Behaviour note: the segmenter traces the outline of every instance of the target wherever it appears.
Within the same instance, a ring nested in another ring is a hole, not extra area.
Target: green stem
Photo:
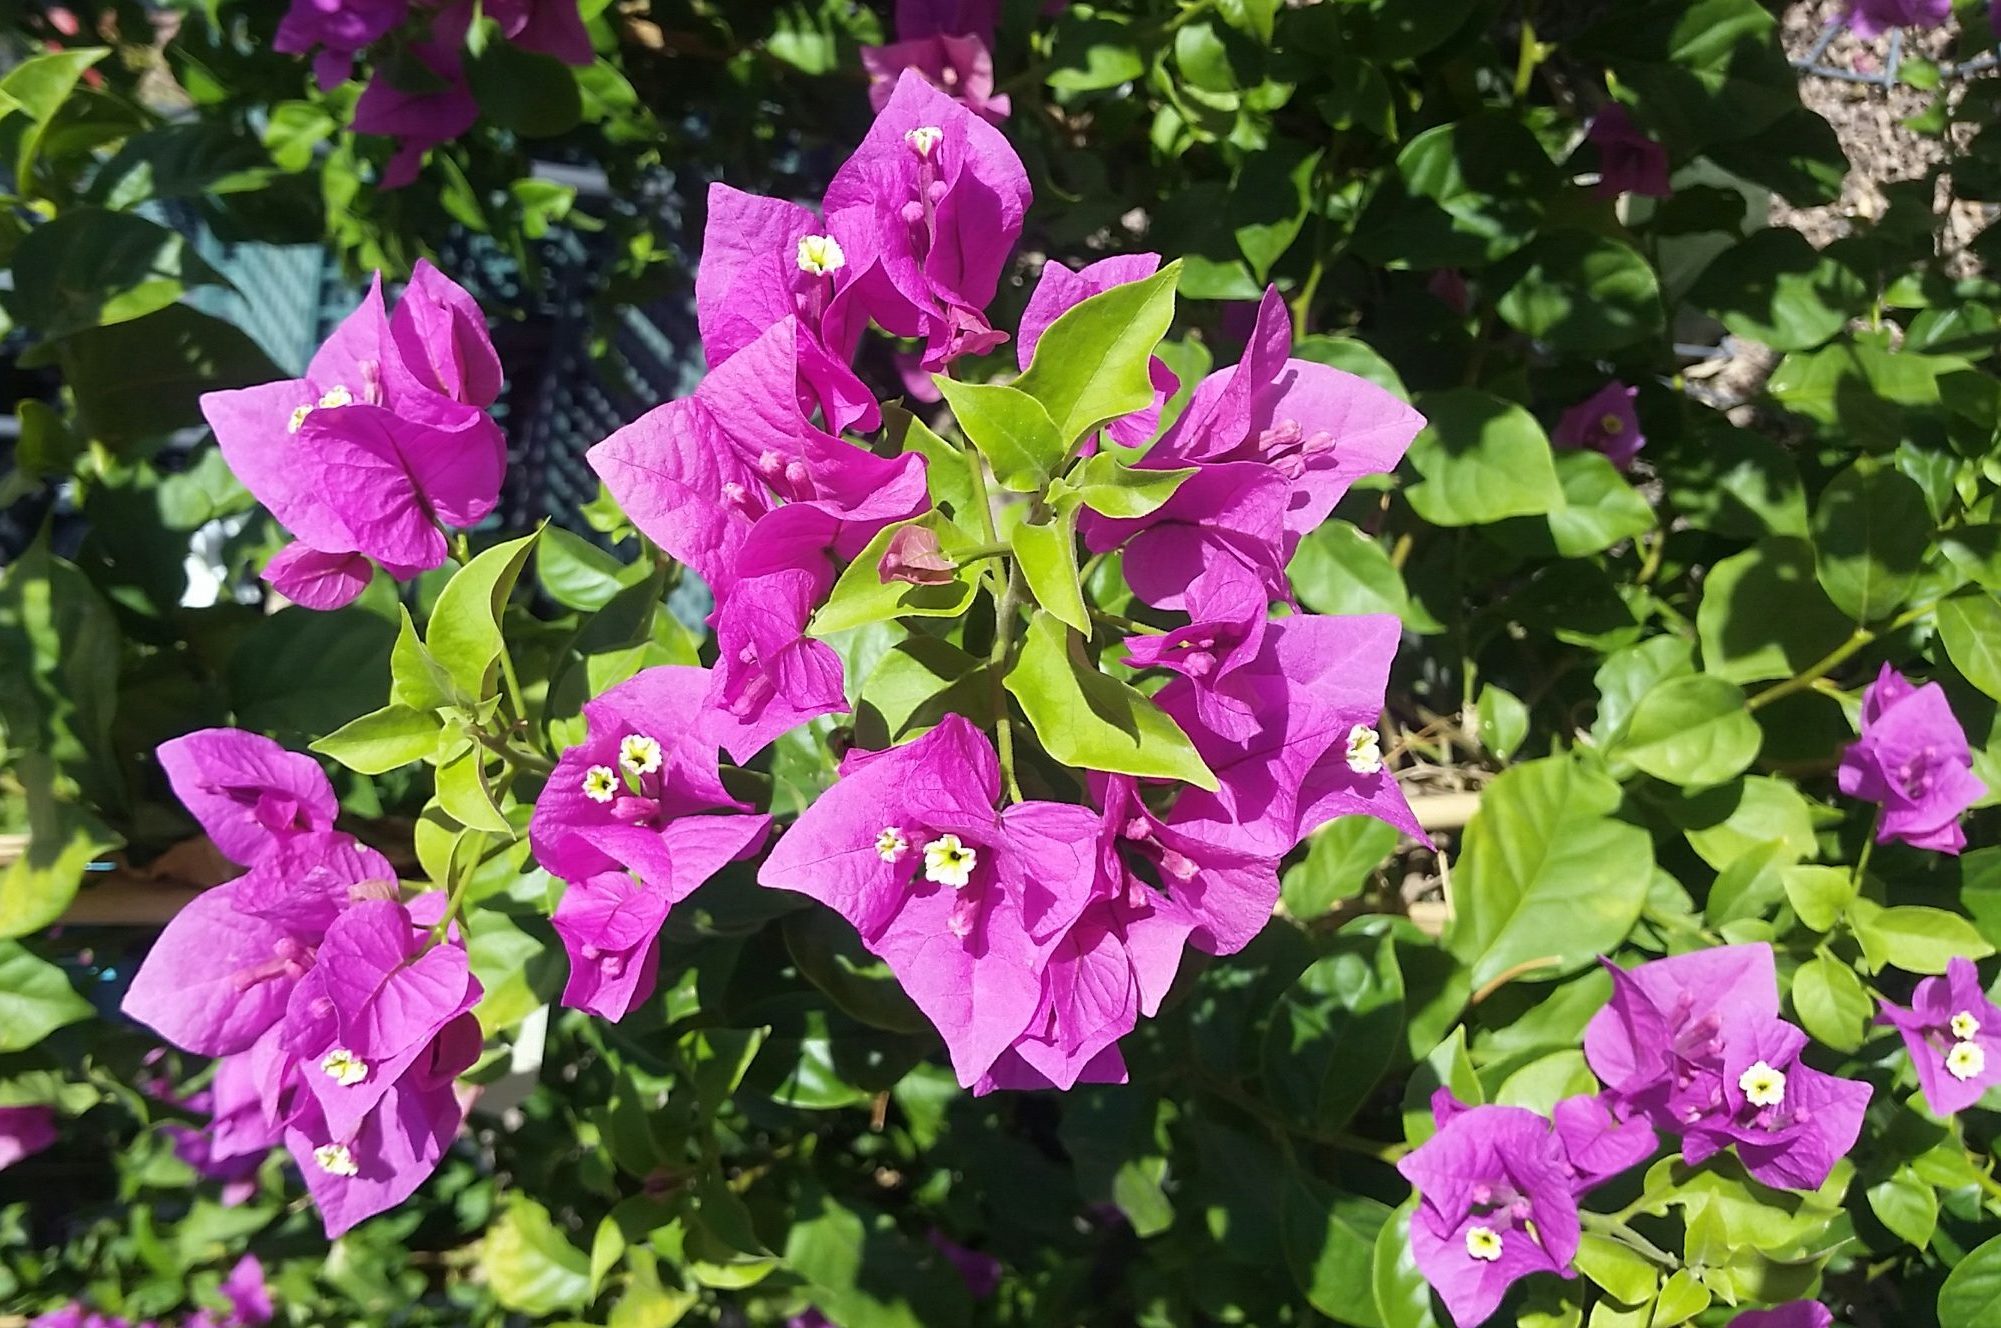
[[[452,924],[458,919],[465,895],[481,861],[486,839],[485,832],[469,831],[466,838],[454,844],[448,867],[448,896],[444,912],[432,929],[431,942],[435,945],[444,941]],[[458,861],[461,846],[466,843],[473,844],[474,867],[460,873]]]
[[[989,659],[991,693],[996,725],[996,741],[1000,765],[1011,801],[1020,804],[1022,797],[1015,769],[1012,726],[1004,683],[1013,637],[1017,610],[1027,588],[1017,564],[1010,572],[1006,587],[997,604],[993,644]]]
[[[1682,1267],[1678,1257],[1654,1245],[1629,1227],[1619,1218],[1587,1211],[1579,1214],[1581,1224],[1584,1229],[1606,1237],[1624,1245],[1661,1267],[1672,1270]]]
[[[1968,1149],[1969,1160],[1973,1163],[1972,1169],[1977,1183],[1990,1199],[2001,1199],[2001,1182],[1979,1165],[1981,1158]]]
[[[510,651],[503,641],[500,652],[500,663],[509,703],[518,721],[525,726],[530,718]]]
[[[1325,273],[1324,253],[1317,253],[1306,279],[1292,302],[1291,310],[1295,340],[1304,340],[1310,333],[1309,319],[1311,308]]]
[[[454,536],[457,561],[463,565],[471,561],[471,554],[467,533],[462,529],[455,532]]]
[[[1658,573],[1663,562],[1667,533],[1666,528],[1662,527],[1655,532],[1655,538],[1650,542],[1642,565],[1636,577],[1636,585],[1648,585]]]
[[[1514,76],[1512,92],[1516,101],[1524,100],[1529,92],[1535,70],[1540,61],[1540,45],[1537,41],[1533,25],[1525,14],[1521,22],[1517,64]]]
[[[495,735],[483,729],[471,729],[473,736],[482,746],[517,770],[544,776],[550,774],[555,768],[555,762],[547,756],[517,747],[503,735]]]
[[[1858,893],[1865,878],[1867,868],[1873,854],[1878,832],[1884,815],[1884,807],[1878,805],[1854,867],[1853,876],[1853,887]]]
[[[1130,634],[1149,635],[1158,635],[1164,629],[1121,615],[1092,607],[1089,610],[1091,617]]]
[[[1754,711],[1786,696],[1807,689],[1879,637],[1897,632],[1928,615],[1937,606],[1935,599],[1912,607],[1894,619],[1880,631],[1858,626],[1847,640],[1805,670],[1748,699],[1747,708]]]

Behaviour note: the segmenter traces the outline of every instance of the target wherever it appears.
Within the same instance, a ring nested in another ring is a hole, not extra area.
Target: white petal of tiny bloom
[[[1465,1240],[1467,1253],[1474,1259],[1489,1262],[1497,1261],[1502,1255],[1502,1237],[1490,1227],[1476,1226],[1468,1230]]]
[[[1350,769],[1357,774],[1372,775],[1380,773],[1384,767],[1379,734],[1372,726],[1357,724],[1351,728],[1346,741],[1346,760]]]
[[[1970,1040],[1980,1032],[1980,1022],[1970,1011],[1961,1011],[1951,1016],[1950,1029],[1954,1037],[1961,1041]]]
[[[343,1087],[356,1085],[365,1080],[369,1072],[369,1065],[348,1048],[335,1047],[322,1059],[321,1070]]]
[[[944,137],[944,130],[935,126],[920,126],[907,132],[905,136],[906,142],[920,158],[928,159]]]
[[[825,276],[846,267],[845,253],[837,240],[828,235],[806,235],[798,241],[796,259],[799,269],[813,276]]]
[[[587,797],[598,803],[611,803],[614,799],[617,786],[617,775],[609,766],[597,765],[587,769],[582,781],[582,788]]]
[[[893,864],[899,861],[908,849],[908,842],[899,827],[886,826],[880,831],[875,843],[876,852],[884,862]]]
[[[358,1174],[358,1167],[348,1147],[338,1142],[315,1147],[313,1155],[316,1162],[327,1174],[350,1178]]]
[[[1969,1081],[1983,1074],[1986,1068],[1984,1048],[1970,1041],[1963,1041],[1954,1045],[1946,1054],[1945,1067],[1953,1076],[1963,1082]]]
[[[1758,1061],[1741,1074],[1737,1084],[1751,1104],[1760,1107],[1775,1107],[1783,1104],[1787,1076],[1764,1061]]]
[[[336,384],[325,392],[317,403],[319,408],[337,408],[353,404],[355,398],[352,393],[346,386]]]
[[[620,742],[619,759],[622,767],[635,775],[649,774],[659,769],[662,759],[662,751],[659,743],[648,735],[632,734],[627,736]]]
[[[295,408],[288,421],[288,433],[296,434],[316,407],[310,404],[305,404]]]
[[[925,845],[925,877],[928,881],[945,884],[956,890],[969,885],[971,874],[977,865],[978,857],[976,848],[963,844],[956,834],[947,834]]]

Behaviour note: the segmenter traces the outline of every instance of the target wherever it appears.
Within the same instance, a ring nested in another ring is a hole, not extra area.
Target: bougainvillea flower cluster
[[[222,1306],[200,1308],[179,1321],[180,1328],[259,1328],[275,1318],[275,1308],[262,1263],[253,1255],[246,1255],[235,1263],[215,1291]],[[75,1302],[29,1320],[29,1328],[163,1328],[162,1321],[149,1319],[135,1325],[128,1319],[95,1311],[83,1303]]]
[[[234,474],[295,538],[264,570],[275,589],[307,607],[332,610],[351,601],[367,587],[374,562],[401,580],[442,565],[448,554],[444,526],[470,527],[486,517],[497,501],[505,464],[505,439],[487,411],[499,394],[502,374],[481,313],[468,293],[422,260],[393,311],[386,308],[379,274],[363,302],[314,355],[303,377],[202,396],[201,407]]]
[[[1898,842],[1921,849],[1957,855],[1967,842],[1959,822],[1966,808],[1987,793],[1986,786],[1971,771],[1972,759],[1965,732],[1953,713],[1942,688],[1935,682],[1916,687],[1886,663],[1862,697],[1860,738],[1844,752],[1837,775],[1841,792],[1882,807],[1875,835],[1878,843]]]
[[[193,900],[164,930],[125,995],[124,1010],[185,1051],[218,1058],[205,1163],[261,1155],[281,1137],[304,1174],[331,1236],[401,1201],[435,1168],[464,1118],[453,1080],[475,1059],[482,1038],[471,1011],[482,993],[457,930],[444,924],[442,895],[428,893],[405,905],[394,868],[380,854],[331,827],[335,796],[317,764],[260,736],[235,730],[204,730],[163,745],[160,759],[177,793],[214,842],[247,871]]]

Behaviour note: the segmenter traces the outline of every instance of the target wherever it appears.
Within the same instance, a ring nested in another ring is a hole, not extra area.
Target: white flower
[[[944,136],[944,130],[935,126],[921,126],[906,132],[905,141],[920,159],[929,159]]]
[[[1498,1260],[1502,1253],[1502,1240],[1500,1235],[1488,1226],[1474,1226],[1467,1231],[1465,1241],[1468,1256],[1480,1261],[1493,1262]]]
[[[346,386],[336,384],[323,394],[317,404],[319,408],[337,408],[353,404],[355,399],[352,393]]]
[[[614,800],[617,784],[617,775],[609,766],[595,765],[588,768],[582,779],[582,788],[587,797],[596,802],[608,804]]]
[[[619,762],[624,769],[637,776],[651,773],[659,769],[662,761],[662,750],[658,741],[648,735],[630,734],[622,739],[619,750]]]
[[[1786,1075],[1760,1059],[1742,1073],[1737,1084],[1751,1105],[1761,1107],[1776,1107],[1784,1103]]]
[[[316,407],[306,403],[295,408],[288,421],[288,432],[294,434],[298,432],[307,418]]]
[[[963,888],[969,884],[972,872],[977,865],[978,856],[975,848],[962,843],[958,836],[948,833],[925,845],[925,877],[928,881],[945,884],[955,889]]]
[[[320,1069],[342,1087],[353,1086],[363,1081],[369,1073],[369,1065],[348,1048],[335,1047],[321,1060]]]
[[[826,276],[847,266],[845,254],[837,240],[828,235],[807,235],[800,239],[797,246],[796,261],[800,270],[815,276]]]
[[[1970,1041],[1963,1041],[1955,1044],[1946,1054],[1945,1067],[1955,1078],[1963,1082],[1969,1081],[1983,1074],[1985,1069],[1985,1055],[1982,1047]]]
[[[1358,724],[1351,728],[1346,741],[1346,761],[1351,771],[1363,775],[1372,775],[1380,773],[1384,767],[1379,734],[1374,727]]]
[[[908,848],[908,842],[899,827],[885,826],[879,833],[875,843],[876,852],[884,862],[893,864],[899,861]]]
[[[317,1146],[312,1153],[316,1162],[327,1174],[344,1177],[352,1177],[358,1174],[358,1167],[348,1147],[340,1142]]]
[[[1951,1016],[1950,1029],[1954,1037],[1961,1041],[1969,1041],[1981,1031],[1978,1019],[1969,1011],[1961,1011]]]

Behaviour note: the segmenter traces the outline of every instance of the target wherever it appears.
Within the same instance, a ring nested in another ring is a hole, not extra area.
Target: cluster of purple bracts
[[[216,1288],[221,1307],[202,1307],[180,1321],[180,1328],[258,1328],[273,1321],[275,1309],[261,1262],[252,1254],[239,1260]],[[101,1313],[82,1303],[72,1303],[29,1320],[29,1328],[166,1328],[161,1321],[148,1319],[135,1324],[122,1317]]]
[[[301,1168],[330,1236],[402,1201],[434,1170],[462,1123],[465,1108],[453,1081],[476,1059],[483,1037],[471,1011],[482,993],[457,930],[441,927],[444,897],[433,892],[403,903],[395,870],[380,854],[334,828],[336,796],[316,762],[251,733],[207,729],[164,744],[158,754],[177,794],[225,855],[246,868],[244,874],[195,898],[162,932],[134,980],[122,1008],[182,1050],[218,1058],[208,1097],[211,1120],[194,1161],[219,1178],[233,1178],[242,1159],[260,1159],[281,1141]]]

